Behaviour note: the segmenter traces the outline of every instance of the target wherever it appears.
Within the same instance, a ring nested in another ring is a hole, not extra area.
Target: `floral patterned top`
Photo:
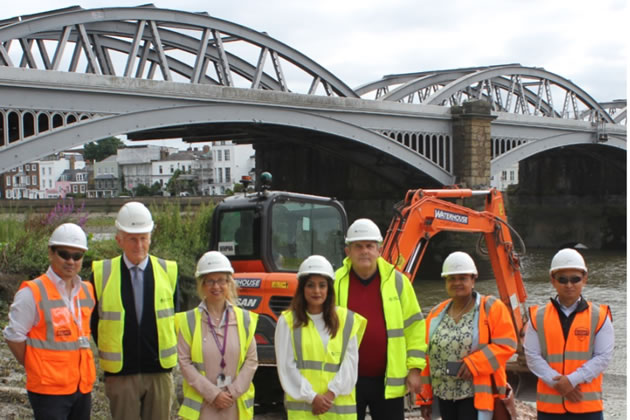
[[[447,362],[460,361],[471,352],[473,337],[473,322],[475,310],[473,309],[463,315],[457,324],[447,312],[429,340],[429,362],[431,369],[431,383],[434,395],[444,400],[458,400],[475,396],[472,380],[463,380],[446,374]]]

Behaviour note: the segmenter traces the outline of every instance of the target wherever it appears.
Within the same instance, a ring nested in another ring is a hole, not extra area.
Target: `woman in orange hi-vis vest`
[[[426,320],[428,352],[427,364],[422,373],[422,390],[415,401],[420,405],[423,419],[430,420],[435,396],[442,420],[492,419],[495,396],[505,397],[508,391],[505,367],[507,360],[515,353],[517,344],[516,335],[508,308],[498,299],[492,296],[483,296],[473,290],[478,273],[474,262],[470,256],[463,252],[453,252],[443,262],[442,276],[445,280],[447,293],[451,297],[433,308]]]
[[[558,295],[543,307],[534,306],[530,310],[530,320],[526,327],[524,346],[528,367],[538,377],[537,394],[538,419],[544,420],[559,419],[594,420],[603,419],[602,385],[603,373],[612,357],[614,346],[614,334],[609,306],[593,304],[582,297],[582,291],[587,281],[588,271],[582,256],[575,249],[561,249],[552,259],[550,271],[551,282]]]
[[[95,303],[93,288],[90,283],[82,281],[78,274],[82,266],[83,256],[87,248],[87,238],[81,227],[71,223],[65,223],[56,228],[49,239],[48,245],[49,267],[46,273],[33,280],[23,282],[10,309],[8,326],[4,329],[3,334],[13,355],[25,368],[28,397],[34,412],[34,419],[89,419],[91,411],[91,392],[96,375],[92,351],[90,345],[90,319]]]

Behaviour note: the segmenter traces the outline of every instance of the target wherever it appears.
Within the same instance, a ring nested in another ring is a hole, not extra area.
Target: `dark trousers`
[[[55,395],[41,394],[28,391],[28,397],[32,408],[33,408],[35,420],[82,420],[90,418],[91,410],[91,393],[83,394],[78,391],[73,394],[67,395]]]
[[[603,420],[603,412],[579,413],[570,413],[558,414],[546,413],[538,411],[537,413],[538,417],[538,420]]]
[[[439,408],[442,420],[462,420],[477,419],[477,410],[474,406],[474,397],[457,400],[444,400],[437,398]]]
[[[385,392],[384,377],[363,377],[359,376],[357,382],[356,389],[357,411],[357,420],[364,420],[367,406],[372,420],[404,420],[404,401],[403,397],[391,399],[385,399]]]

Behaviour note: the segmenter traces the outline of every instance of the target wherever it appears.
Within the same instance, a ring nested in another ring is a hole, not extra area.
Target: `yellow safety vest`
[[[201,324],[201,312],[199,308],[195,308],[186,312],[176,313],[176,325],[178,330],[191,349],[191,359],[194,366],[202,375],[206,375],[203,358]],[[237,375],[245,361],[245,357],[253,339],[259,315],[232,305],[236,319],[240,346],[239,362],[236,370]],[[185,419],[195,420],[199,418],[203,401],[203,397],[184,379],[183,384],[184,399],[180,408],[178,415]],[[237,405],[239,420],[248,420],[253,418],[253,412],[255,392],[253,383],[250,383],[249,389],[237,399]]]
[[[393,266],[381,257],[376,261],[381,280],[381,294],[387,334],[387,362],[385,380],[385,399],[403,397],[406,393],[406,379],[409,369],[416,368],[421,371],[426,365],[425,321],[421,311],[412,286],[408,279]],[[349,258],[345,258],[342,266],[336,272],[336,277],[334,285],[338,306],[347,307],[351,262]]]
[[[293,347],[293,353],[297,367],[304,378],[311,384],[313,391],[320,395],[328,392],[328,384],[332,381],[339,370],[345,354],[349,341],[353,336],[357,336],[358,344],[361,340],[367,323],[365,318],[345,308],[337,307],[337,314],[339,318],[339,329],[335,337],[331,337],[325,350],[319,334],[312,321],[298,329],[293,328],[293,312],[289,310],[284,311],[282,315],[290,328]],[[336,396],[329,411],[319,416],[312,415],[312,404],[294,399],[289,395],[285,394],[288,417],[292,420],[298,420],[318,418],[323,419],[356,419],[356,400],[354,387],[350,394]]]
[[[99,313],[98,334],[98,344],[100,365],[103,370],[110,373],[116,373],[121,371],[123,366],[123,342],[125,311],[122,301],[121,291],[121,256],[108,260],[94,261],[92,266]],[[174,323],[175,312],[173,298],[176,286],[178,268],[176,262],[165,260],[150,256],[150,263],[152,264],[154,280],[154,307],[157,326],[160,365],[165,369],[174,367],[177,362],[177,339]]]

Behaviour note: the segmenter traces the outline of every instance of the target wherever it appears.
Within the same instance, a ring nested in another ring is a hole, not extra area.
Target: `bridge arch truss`
[[[623,101],[623,117],[613,118],[607,111],[612,107],[606,107],[596,101],[585,91],[570,81],[558,75],[539,68],[522,66],[518,64],[503,65],[394,75],[385,76],[381,79],[364,85],[355,90],[360,97],[384,101],[393,101],[431,105],[456,106],[470,100],[487,100],[491,105],[493,111],[595,122],[602,121],[613,124],[625,123],[625,101]]]
[[[144,7],[91,9],[85,10],[77,6],[29,16],[17,17],[0,22],[0,66],[18,67],[159,80],[187,82],[345,97],[356,97],[354,91],[326,69],[299,52],[264,33],[201,13],[162,9],[149,5]],[[290,87],[289,80],[296,80]]]

